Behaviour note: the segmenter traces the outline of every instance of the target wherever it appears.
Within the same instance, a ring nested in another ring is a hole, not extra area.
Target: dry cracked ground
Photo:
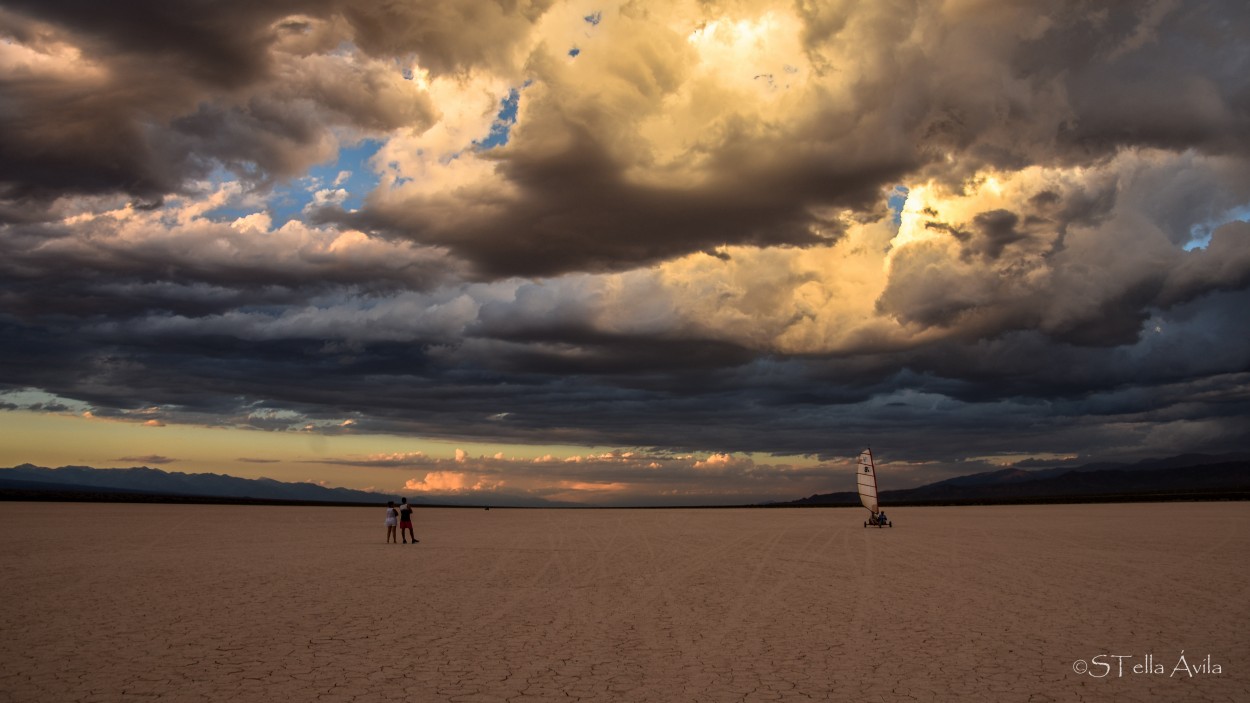
[[[911,701],[1250,700],[1250,503],[934,508],[898,508],[893,529],[863,529],[861,509],[531,510],[419,509],[417,545],[384,544],[383,509],[344,508],[0,503],[0,701],[373,701],[391,698],[419,701]]]

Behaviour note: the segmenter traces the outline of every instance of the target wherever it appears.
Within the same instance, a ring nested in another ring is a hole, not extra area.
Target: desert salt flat
[[[0,701],[228,700],[374,701],[530,701],[981,700],[990,701],[1149,700],[1250,701],[1250,503],[896,509],[894,529],[862,529],[863,510],[515,510],[421,509],[417,514],[418,545],[384,545],[383,509],[0,503]],[[1101,678],[1073,671],[1075,661],[1108,662],[1112,671]],[[1174,671],[1182,653],[1190,670],[1210,661],[1221,673]],[[1132,673],[1149,653],[1165,673]]]

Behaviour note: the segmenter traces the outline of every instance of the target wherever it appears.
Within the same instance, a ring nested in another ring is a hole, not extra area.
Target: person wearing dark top
[[[411,520],[412,512],[412,508],[407,502],[407,498],[401,498],[401,504],[399,509],[400,523],[400,534],[405,537],[404,544],[408,543],[407,537],[411,537],[411,543],[415,544],[419,541],[415,537]],[[406,536],[403,534],[407,532]]]

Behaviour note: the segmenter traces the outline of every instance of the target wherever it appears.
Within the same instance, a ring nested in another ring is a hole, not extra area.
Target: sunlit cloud
[[[505,481],[497,480],[489,480],[477,475],[461,472],[437,471],[428,473],[421,479],[411,479],[405,482],[405,490],[421,493],[448,494],[457,494],[469,492],[484,492],[496,491],[505,485]]]

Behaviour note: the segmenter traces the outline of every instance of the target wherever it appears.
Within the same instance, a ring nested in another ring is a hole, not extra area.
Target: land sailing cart
[[[892,522],[886,518],[883,512],[879,510],[876,471],[870,447],[864,450],[859,456],[856,469],[857,475],[858,492],[862,505],[870,511],[870,516],[864,523],[864,527],[875,526],[879,528],[888,526],[892,528]]]

